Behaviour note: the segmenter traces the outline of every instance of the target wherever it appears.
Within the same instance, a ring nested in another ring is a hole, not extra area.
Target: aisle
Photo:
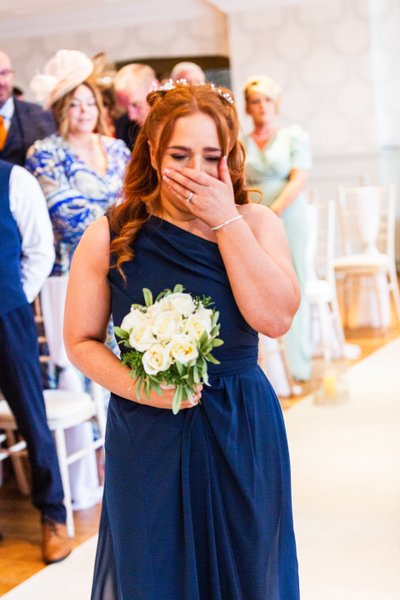
[[[46,567],[36,574],[9,592],[1,596],[2,600],[88,600],[90,596],[91,582],[93,570],[97,536],[93,536],[74,550],[69,558],[62,562]]]
[[[400,342],[398,338],[353,367],[349,373],[350,402],[335,406],[316,406],[310,397],[285,413],[285,417],[291,450],[293,490],[302,593],[302,600],[400,600]]]
[[[309,397],[284,413],[291,450],[295,516],[301,576],[302,600],[400,600],[400,594],[400,365],[400,337],[355,366],[349,372],[350,402],[335,406],[316,406]],[[88,600],[95,548],[95,537],[75,549],[70,558],[60,564],[47,567],[4,596],[4,600]]]

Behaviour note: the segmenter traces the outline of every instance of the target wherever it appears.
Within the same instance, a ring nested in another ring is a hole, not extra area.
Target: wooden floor
[[[43,568],[40,551],[40,530],[38,513],[31,505],[29,499],[21,496],[16,488],[12,473],[8,472],[3,485],[0,489],[0,530],[3,534],[4,538],[0,545],[0,596]],[[398,326],[392,325],[389,329],[382,331],[369,329],[346,332],[346,337],[348,342],[360,345],[361,351],[360,360],[400,335],[400,330]],[[75,547],[93,535],[97,532],[100,514],[100,505],[91,509],[75,512],[76,535],[73,541]],[[296,403],[301,401],[301,397],[285,399],[282,403],[284,409],[289,409]],[[303,387],[303,396],[311,391],[315,384],[315,380]]]

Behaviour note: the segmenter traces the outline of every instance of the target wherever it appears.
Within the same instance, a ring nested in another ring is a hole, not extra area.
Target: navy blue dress
[[[112,311],[114,323],[119,325],[133,303],[143,303],[142,287],[150,288],[154,295],[180,282],[192,295],[210,295],[220,313],[221,337],[225,343],[213,352],[222,364],[209,366],[210,386],[203,389],[201,404],[174,416],[170,410],[153,408],[112,395],[109,407],[106,441],[106,481],[92,595],[92,600],[299,600],[296,551],[292,516],[289,455],[281,408],[271,385],[257,364],[258,335],[242,317],[235,302],[217,244],[201,238],[157,217],[152,217],[142,228],[134,243],[135,259],[124,266],[127,282],[126,286],[116,269],[110,271],[109,279],[112,290]]]

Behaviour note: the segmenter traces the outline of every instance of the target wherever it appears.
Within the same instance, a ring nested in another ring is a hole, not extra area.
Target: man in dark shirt
[[[5,161],[23,166],[28,148],[38,139],[42,139],[55,131],[55,124],[51,113],[45,111],[39,106],[29,102],[18,100],[13,96],[13,87],[14,73],[10,58],[4,51],[0,50],[0,159]]]

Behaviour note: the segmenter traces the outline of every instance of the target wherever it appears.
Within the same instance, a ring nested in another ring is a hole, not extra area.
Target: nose
[[[201,155],[193,154],[190,158],[188,165],[191,168],[195,170],[201,171],[202,169],[202,159]]]

